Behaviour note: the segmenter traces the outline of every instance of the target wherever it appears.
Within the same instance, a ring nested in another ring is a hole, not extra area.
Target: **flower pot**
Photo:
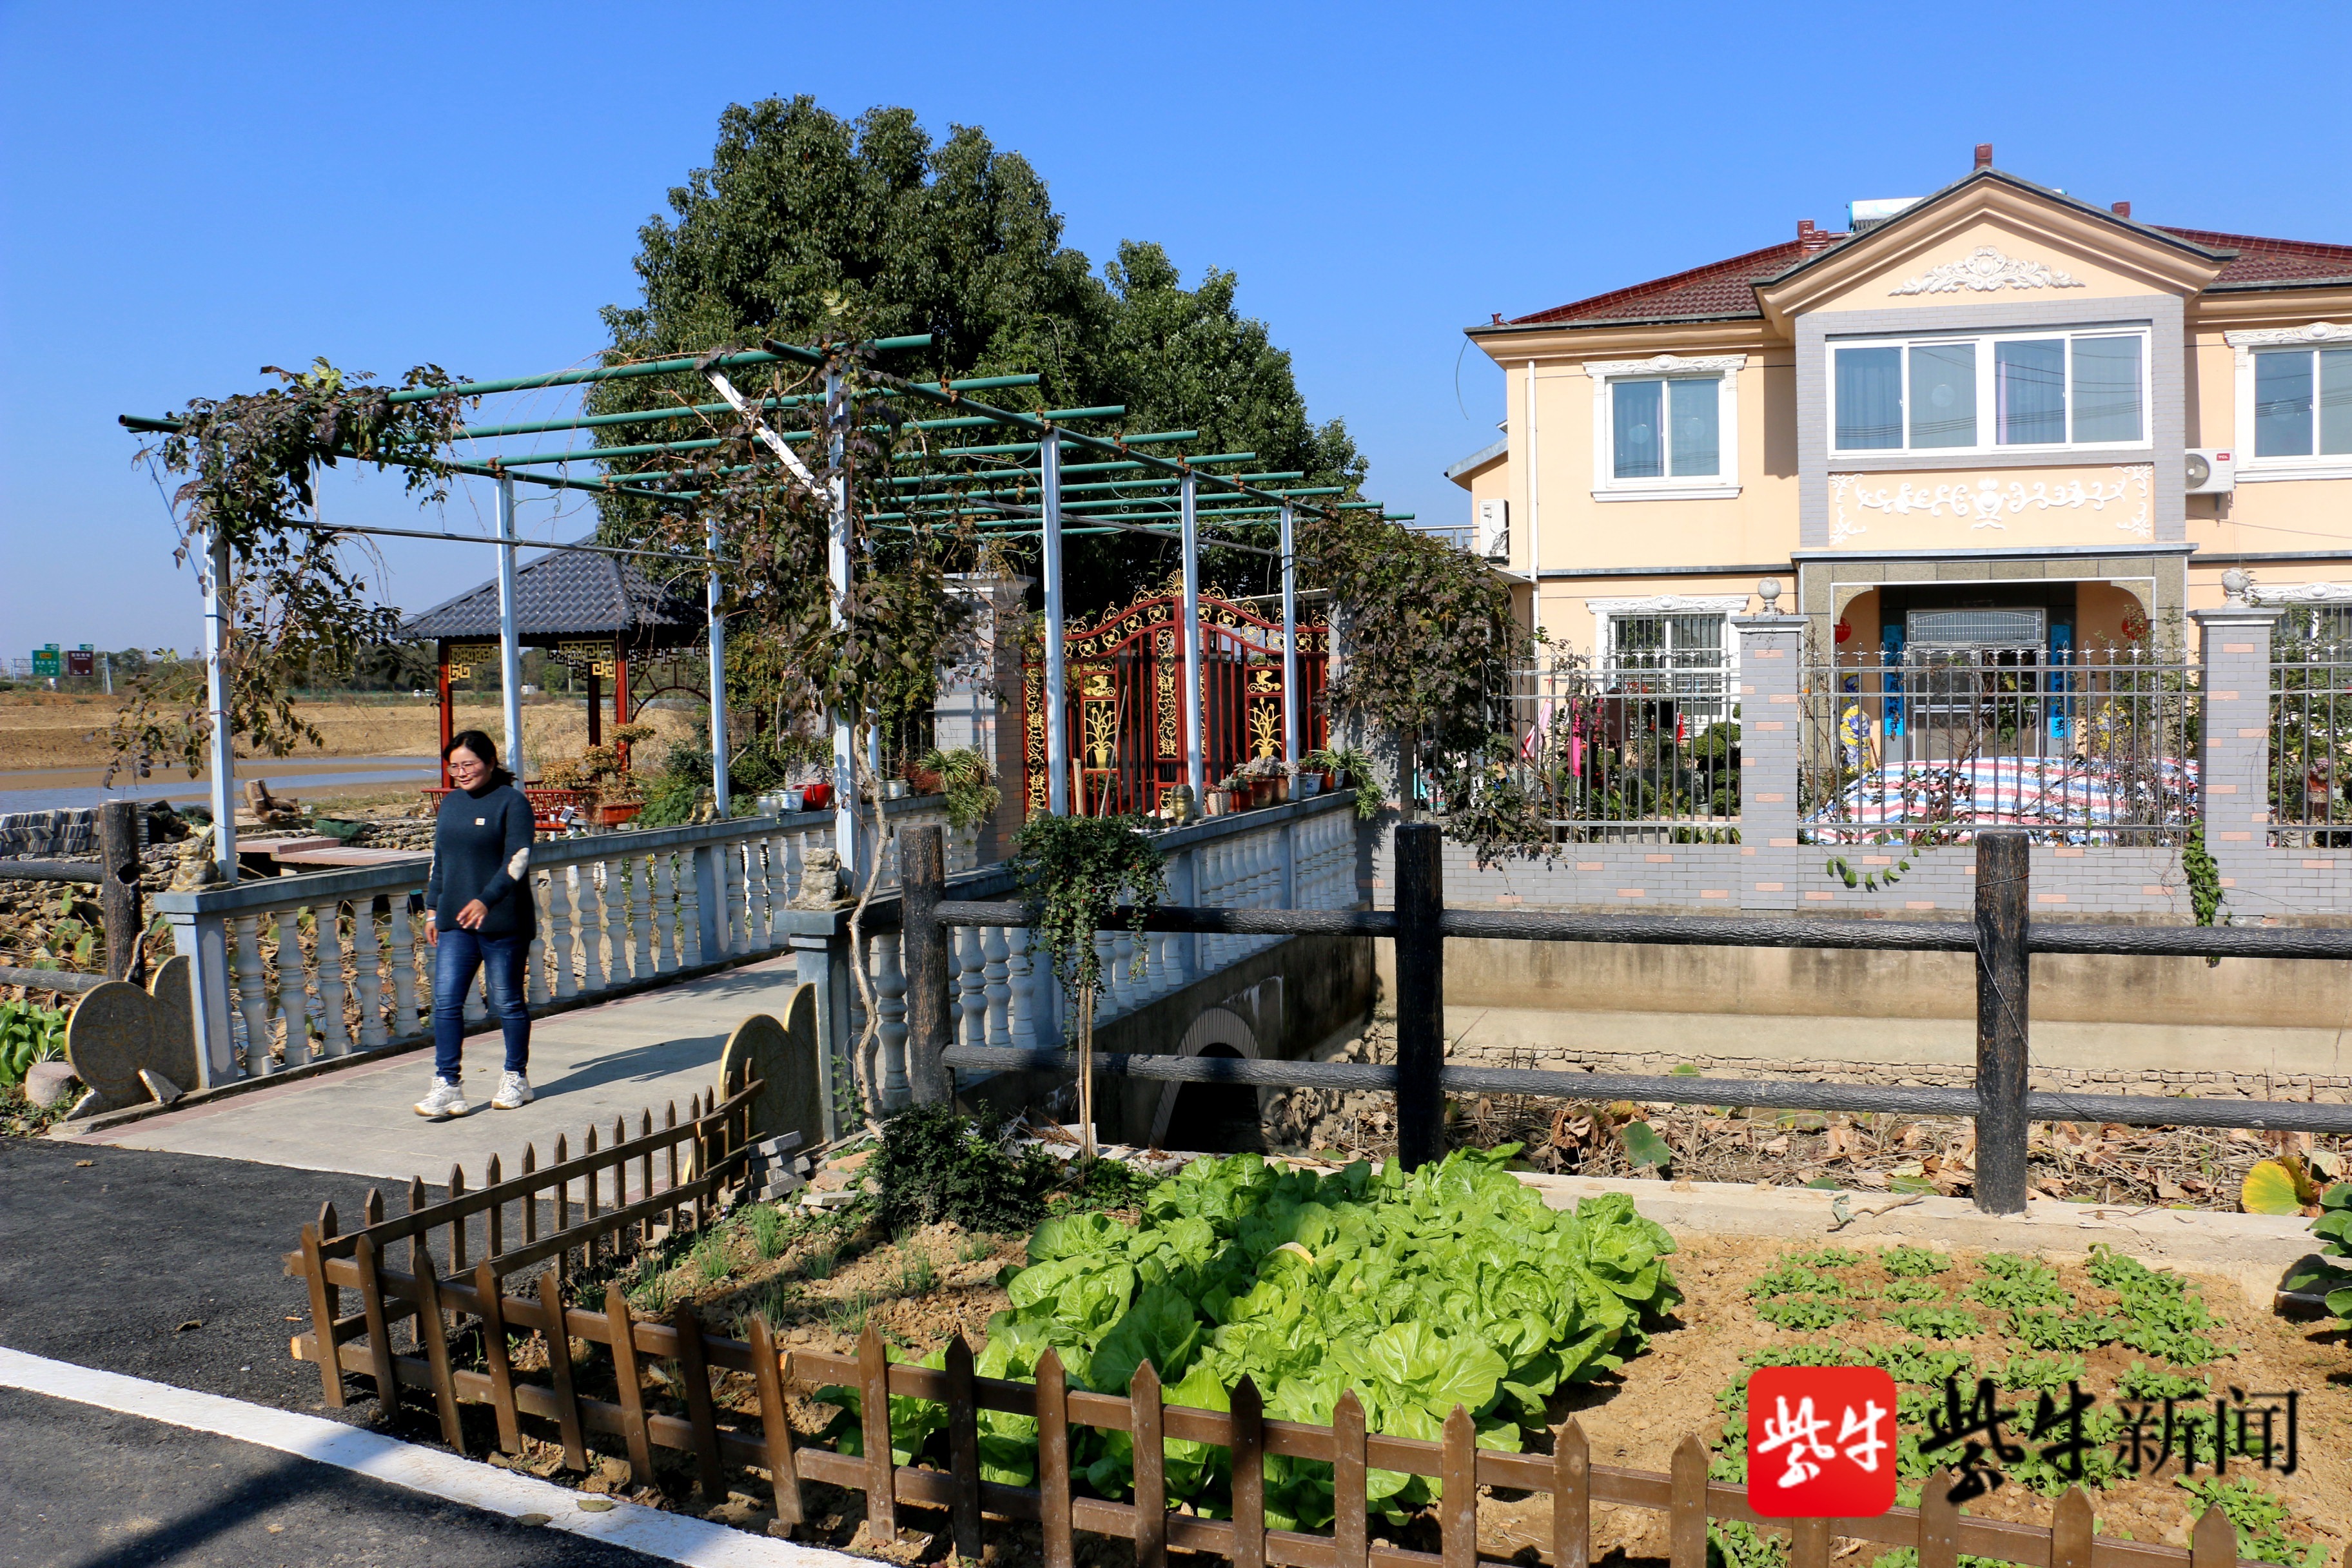
[[[1273,781],[1265,779],[1253,779],[1247,786],[1247,809],[1256,810],[1275,804]]]
[[[786,814],[796,814],[805,810],[805,790],[801,787],[791,787],[782,792],[782,811]]]
[[[626,824],[640,814],[645,805],[641,801],[599,803],[594,809],[594,820],[599,826],[614,827]]]
[[[919,768],[910,771],[907,776],[907,781],[911,786],[912,793],[919,795],[934,795],[942,793],[943,782],[939,773]]]
[[[1270,804],[1277,805],[1288,804],[1292,795],[1291,780],[1287,774],[1276,774],[1269,782]]]
[[[1203,816],[1211,817],[1220,816],[1230,814],[1233,808],[1233,795],[1231,792],[1218,788],[1211,788],[1205,792]]]
[[[894,778],[883,781],[882,795],[885,800],[899,800],[908,798],[912,792],[909,781],[904,778]]]
[[[833,785],[827,782],[806,785],[801,790],[803,810],[821,810],[829,809],[832,804]]]
[[[1322,779],[1318,773],[1304,773],[1296,776],[1292,788],[1296,798],[1302,800],[1316,798],[1322,791]]]

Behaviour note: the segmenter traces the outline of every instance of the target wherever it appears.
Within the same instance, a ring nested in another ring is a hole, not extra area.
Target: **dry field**
[[[0,693],[0,771],[103,767],[110,758],[102,735],[121,699],[43,692]],[[429,700],[389,696],[382,698],[329,700],[301,705],[300,710],[326,737],[323,750],[297,752],[289,762],[311,757],[431,756],[438,746],[437,707]],[[576,754],[587,745],[585,700],[532,699],[524,707],[525,730],[530,752],[541,762]],[[642,716],[657,730],[660,741],[690,738],[698,732],[702,716],[693,710],[658,708]],[[482,728],[495,735],[500,731],[500,712],[495,700],[461,696],[456,710],[457,728]]]

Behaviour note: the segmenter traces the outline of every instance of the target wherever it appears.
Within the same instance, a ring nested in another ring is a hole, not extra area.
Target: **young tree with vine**
[[[1114,908],[1123,898],[1129,909],[1127,930],[1139,936],[1168,890],[1165,857],[1134,817],[1046,816],[1033,818],[1020,832],[1010,865],[1035,911],[1032,928],[1033,952],[1043,952],[1065,994],[1075,1002],[1082,1152],[1089,1161],[1095,1154],[1092,1057],[1094,1004],[1104,974],[1096,933],[1111,927]],[[1139,973],[1144,958],[1139,946],[1134,966]]]

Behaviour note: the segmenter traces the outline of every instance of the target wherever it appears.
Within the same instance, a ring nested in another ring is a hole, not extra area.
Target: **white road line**
[[[547,1527],[698,1568],[875,1568],[869,1561],[743,1531],[697,1518],[614,1500],[611,1511],[591,1513],[577,1507],[580,1494],[558,1485],[331,1421],[0,1348],[0,1384],[264,1447],[490,1513],[513,1517],[534,1512],[550,1516]]]

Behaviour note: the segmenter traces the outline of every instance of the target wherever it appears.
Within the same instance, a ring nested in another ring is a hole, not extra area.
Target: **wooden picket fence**
[[[335,1353],[320,1355],[321,1331],[295,1339],[297,1358],[318,1361],[337,1405],[344,1371],[372,1377],[386,1407],[396,1406],[401,1384],[431,1391],[446,1442],[464,1452],[460,1403],[491,1405],[501,1450],[520,1452],[522,1415],[553,1424],[569,1469],[588,1469],[587,1434],[619,1436],[635,1485],[653,1480],[655,1447],[692,1454],[705,1505],[725,1499],[728,1466],[767,1472],[778,1519],[789,1526],[805,1519],[804,1479],[863,1492],[870,1537],[895,1540],[902,1502],[945,1510],[957,1552],[979,1559],[985,1516],[1039,1524],[1046,1568],[1074,1568],[1076,1531],[1133,1541],[1139,1568],[1166,1568],[1170,1549],[1220,1554],[1240,1568],[1476,1568],[1480,1488],[1549,1493],[1552,1500],[1551,1568],[1590,1568],[1591,1507],[1611,1504],[1667,1514],[1671,1568],[1706,1568],[1710,1520],[1790,1529],[1750,1510],[1744,1486],[1709,1480],[1706,1446],[1686,1436],[1664,1474],[1591,1463],[1585,1434],[1572,1418],[1555,1428],[1549,1456],[1477,1448],[1472,1418],[1457,1406],[1437,1443],[1369,1433],[1357,1395],[1343,1394],[1329,1426],[1269,1419],[1251,1382],[1236,1384],[1225,1413],[1167,1405],[1152,1366],[1139,1367],[1125,1397],[1071,1388],[1059,1358],[1048,1350],[1030,1384],[979,1377],[963,1340],[950,1339],[942,1370],[887,1362],[880,1334],[869,1324],[853,1358],[776,1350],[763,1319],[751,1315],[746,1341],[712,1333],[684,1302],[664,1322],[635,1319],[617,1284],[608,1285],[602,1313],[565,1307],[556,1270],[540,1273],[535,1296],[503,1295],[499,1280],[521,1253],[576,1246],[585,1224],[441,1279],[420,1245],[405,1272],[384,1262],[373,1230],[335,1238],[310,1226],[289,1266],[310,1272],[315,1322],[332,1325]],[[1961,1553],[2044,1568],[2234,1568],[2236,1532],[2218,1507],[2201,1517],[2189,1549],[2095,1534],[2092,1503],[2079,1487],[2059,1500],[2048,1527],[1968,1518],[1948,1501],[1950,1476],[1927,1480],[1923,1505],[1871,1518],[1796,1522],[1790,1568],[1828,1568],[1832,1537],[1917,1550],[1920,1568],[1956,1568]],[[1365,1482],[1372,1468],[1442,1479],[1437,1553],[1372,1539]],[[1265,1527],[1265,1459],[1273,1454],[1334,1465],[1336,1521],[1328,1535]],[[1232,1517],[1221,1521],[1168,1510],[1164,1443],[1172,1438],[1224,1447],[1233,1452]],[[860,1389],[862,1456],[794,1444],[783,1391],[829,1383]],[[984,1409],[1035,1417],[1039,1429],[1038,1486],[1022,1489],[982,1479],[977,1415]],[[1072,1426],[1130,1433],[1135,1455],[1132,1500],[1125,1502],[1077,1494],[1072,1477]],[[893,1463],[887,1414],[892,1395],[931,1400],[947,1407],[947,1469]],[[469,1316],[479,1322],[486,1371],[452,1368],[444,1313]],[[583,1396],[572,1341],[606,1347],[617,1398]],[[544,1343],[546,1382],[517,1376],[508,1335],[534,1331]],[[653,1360],[674,1364],[661,1384],[682,1391],[685,1416],[648,1409],[645,1383]],[[722,1411],[712,1373],[748,1374],[753,1412]],[[724,1172],[711,1169],[657,1195],[667,1203],[704,1202]],[[688,1139],[730,1124],[748,1090],[674,1131]],[[386,1325],[406,1316],[418,1321],[424,1354],[394,1353]],[[645,1198],[599,1216],[602,1226],[637,1225],[653,1211]],[[332,1293],[356,1287],[364,1310],[338,1319]],[[496,1184],[462,1201],[483,1204]]]
[[[601,1148],[599,1128],[586,1129],[579,1154],[559,1135],[550,1164],[540,1165],[535,1147],[527,1144],[519,1174],[507,1178],[493,1153],[479,1187],[469,1187],[463,1168],[452,1165],[445,1200],[428,1204],[422,1177],[410,1180],[407,1214],[387,1217],[380,1191],[367,1193],[361,1228],[342,1233],[332,1202],[323,1204],[318,1222],[303,1226],[299,1248],[284,1256],[285,1271],[307,1283],[312,1331],[293,1342],[297,1357],[320,1361],[325,1403],[339,1409],[344,1403],[341,1366],[372,1374],[387,1410],[396,1408],[403,1380],[429,1388],[440,1407],[444,1436],[460,1447],[453,1379],[448,1364],[451,1312],[467,1312],[490,1325],[505,1278],[551,1264],[539,1277],[541,1293],[555,1300],[572,1272],[635,1251],[662,1235],[707,1224],[726,1184],[739,1176],[750,1151],[749,1107],[764,1084],[739,1073],[724,1100],[715,1091],[693,1097],[683,1122],[671,1101],[658,1129],[648,1108],[634,1137],[619,1118]],[[390,1331],[402,1322],[412,1325],[424,1378],[404,1377]],[[345,1313],[341,1292],[357,1289],[361,1310]],[[493,1362],[505,1352],[504,1337],[489,1333]],[[446,1271],[433,1258],[435,1237],[441,1239]],[[395,1268],[396,1247],[405,1241],[407,1268]],[[315,1353],[321,1342],[335,1346],[333,1356]]]

